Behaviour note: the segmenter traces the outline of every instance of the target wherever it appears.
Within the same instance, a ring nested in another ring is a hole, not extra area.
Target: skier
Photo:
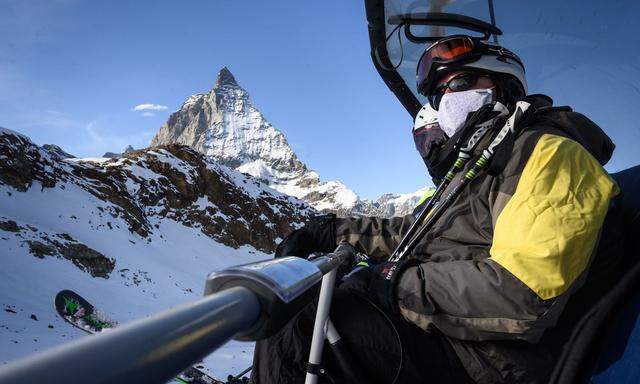
[[[515,54],[500,46],[461,34],[441,39],[425,50],[417,66],[417,89],[428,98],[430,107],[437,111],[438,126],[414,130],[415,143],[435,183],[446,183],[445,196],[469,174],[475,178],[447,205],[445,211],[405,258],[393,262],[387,261],[416,216],[390,218],[338,218],[327,214],[290,234],[279,246],[276,255],[308,256],[311,252],[330,252],[343,239],[378,263],[344,276],[334,298],[330,317],[370,383],[546,383],[554,364],[578,319],[620,276],[621,245],[614,200],[618,187],[602,167],[611,157],[615,145],[595,123],[566,107],[553,107],[551,98],[541,95],[528,95],[523,63]],[[252,377],[254,383],[298,383],[304,380],[313,324],[314,306],[309,306],[276,335],[256,344]],[[484,123],[494,127],[476,144],[471,161],[452,177],[448,173],[458,158],[459,149]],[[471,172],[474,163],[495,142],[492,158],[478,174]],[[333,355],[327,350],[323,364],[327,371],[339,375]],[[496,134],[507,122],[517,122],[500,141]],[[530,109],[519,109],[517,101],[526,102]]]

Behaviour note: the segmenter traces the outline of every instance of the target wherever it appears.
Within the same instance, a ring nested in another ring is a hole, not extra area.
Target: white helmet
[[[524,65],[517,55],[503,47],[477,38],[465,35],[455,35],[442,38],[427,48],[420,58],[416,70],[417,90],[422,94],[428,97],[433,106],[432,94],[437,82],[449,73],[464,70],[479,72],[488,75],[497,86],[499,100],[508,105],[527,94],[527,85]]]
[[[431,107],[429,103],[427,103],[420,109],[415,118],[414,123],[413,131],[417,130],[424,127],[430,128],[429,126],[433,125],[438,123],[438,112]]]

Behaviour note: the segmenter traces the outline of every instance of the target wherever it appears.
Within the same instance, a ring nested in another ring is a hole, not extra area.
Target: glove
[[[335,214],[326,214],[328,215],[317,216],[313,218],[304,226],[288,234],[277,247],[275,253],[276,258],[288,256],[296,256],[306,258],[313,252],[332,252],[336,246],[335,225]]]
[[[408,261],[390,262],[385,262],[375,265],[358,269],[358,267],[351,273],[346,276],[340,287],[368,297],[375,303],[388,313],[398,313],[399,309],[395,295],[395,289],[397,285],[397,279],[406,268],[420,263],[415,260]]]
[[[368,272],[360,272],[369,268],[370,268],[372,262],[368,256],[358,251],[351,260],[347,260],[338,267],[336,280],[337,282],[337,286],[342,286],[346,281],[350,281],[354,285],[364,285],[364,288],[360,289],[361,293],[365,291],[369,281],[368,277]],[[352,290],[359,290],[353,287]]]

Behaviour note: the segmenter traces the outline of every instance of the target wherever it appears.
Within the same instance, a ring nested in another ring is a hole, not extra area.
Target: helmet
[[[430,128],[434,124],[438,123],[438,112],[431,107],[429,103],[426,103],[420,110],[415,117],[413,131],[417,130],[424,127]]]
[[[465,35],[455,35],[440,39],[425,50],[418,63],[416,71],[417,88],[420,93],[428,97],[440,78],[450,73],[463,70],[479,72],[488,76],[496,84],[498,91],[497,98],[505,104],[509,104],[525,96],[527,92],[527,85],[524,65],[517,55],[507,49],[495,44]]]

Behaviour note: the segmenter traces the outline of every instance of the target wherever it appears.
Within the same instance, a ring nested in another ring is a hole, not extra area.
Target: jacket
[[[567,304],[575,297],[583,306],[596,298],[583,297],[584,286],[606,288],[608,276],[593,277],[590,270],[595,262],[603,223],[619,188],[603,168],[613,152],[614,144],[597,125],[581,114],[565,109],[555,109],[545,103],[548,98],[540,98],[536,101],[544,106],[513,141],[511,152],[500,172],[494,177],[485,172],[468,185],[413,250],[409,258],[419,260],[420,264],[406,269],[397,280],[396,295],[401,313],[406,320],[430,332],[441,332],[451,344],[471,377],[479,383],[544,383],[553,368],[554,359],[561,351],[564,332],[557,331],[568,326],[561,320],[577,318],[581,305]],[[360,250],[379,260],[388,258],[414,219],[412,215],[401,218],[384,219],[378,218],[336,219],[336,241],[346,239]],[[616,265],[616,258],[610,254],[602,256],[605,266]],[[491,138],[486,136],[476,149],[476,156],[487,146]],[[463,175],[464,171],[459,173],[448,188],[452,188]],[[566,311],[568,307],[576,307],[571,314]]]

